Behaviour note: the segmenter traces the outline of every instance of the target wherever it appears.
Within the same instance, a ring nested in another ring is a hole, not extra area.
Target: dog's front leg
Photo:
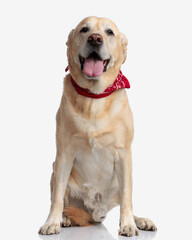
[[[57,152],[56,160],[54,164],[53,187],[52,195],[50,212],[46,221],[44,225],[40,228],[39,233],[44,235],[47,234],[56,234],[60,232],[62,219],[63,206],[64,196],[67,184],[69,177],[73,164],[73,154],[66,153],[61,153]]]
[[[118,154],[119,154],[119,158],[115,165],[115,169],[117,174],[119,184],[120,194],[120,224],[119,235],[130,236],[136,235],[140,234],[135,224],[132,207],[132,162],[131,149],[119,149]]]

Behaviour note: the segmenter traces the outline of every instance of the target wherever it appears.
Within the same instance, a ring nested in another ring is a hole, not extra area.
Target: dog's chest
[[[78,137],[78,141],[76,143],[77,149],[75,162],[74,167],[78,173],[81,182],[80,184],[85,186],[85,188],[90,188],[90,189],[94,188],[95,192],[100,191],[105,188],[109,186],[114,175],[114,163],[117,157],[113,142],[114,142],[113,134],[103,134],[105,135],[95,137],[93,134],[89,133],[86,137]]]
[[[75,159],[73,167],[73,175],[78,186],[79,186],[79,190],[73,189],[74,195],[78,192],[77,196],[83,196],[83,199],[95,200],[95,196],[100,196],[98,193],[102,195],[103,202],[107,201],[109,196],[113,195],[114,191],[118,186],[115,171],[115,162],[118,161],[118,148],[121,147],[122,139],[124,134],[121,122],[118,116],[121,104],[118,104],[118,98],[116,103],[111,104],[108,110],[104,112],[104,102],[95,102],[90,109],[91,117],[87,117],[82,114],[79,114],[71,109],[69,112],[75,128],[72,137],[72,144],[75,150]]]

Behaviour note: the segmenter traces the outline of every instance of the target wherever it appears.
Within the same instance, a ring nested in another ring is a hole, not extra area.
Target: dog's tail
[[[91,215],[83,210],[83,209],[77,207],[71,206],[69,206],[64,209],[64,214],[71,220],[72,224],[72,225],[77,226],[81,226],[81,227],[85,226],[89,226],[93,224],[94,222],[94,221]]]

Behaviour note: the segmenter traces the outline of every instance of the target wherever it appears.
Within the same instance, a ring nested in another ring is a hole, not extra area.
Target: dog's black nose
[[[88,40],[88,43],[92,46],[99,46],[103,43],[103,39],[101,35],[97,34],[93,34],[89,36],[87,42]]]

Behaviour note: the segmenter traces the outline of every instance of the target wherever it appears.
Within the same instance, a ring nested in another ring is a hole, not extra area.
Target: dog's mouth
[[[81,67],[81,71],[82,71],[89,77],[97,77],[101,75],[102,75],[102,73],[107,71],[107,67],[109,63],[110,59],[102,60],[100,56],[95,52],[93,52],[86,58],[79,56],[79,59]]]

